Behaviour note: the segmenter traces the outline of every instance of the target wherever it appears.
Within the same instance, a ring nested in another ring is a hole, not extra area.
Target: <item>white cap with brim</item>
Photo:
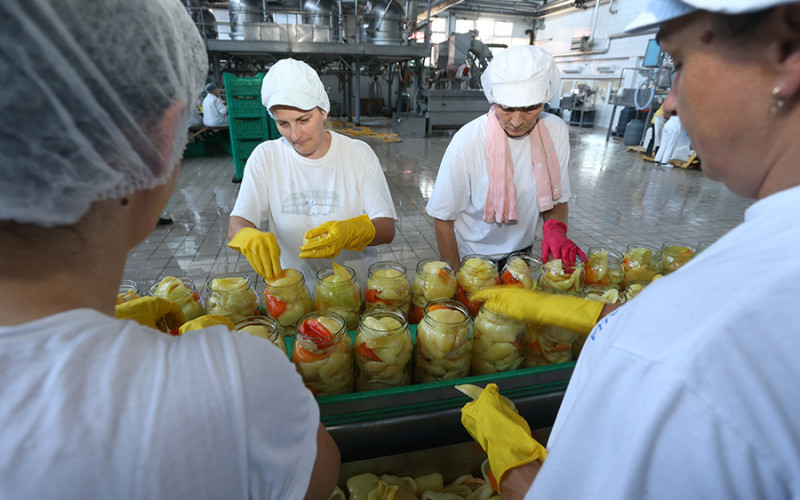
[[[481,77],[481,81],[486,98],[491,103],[495,103],[505,107],[526,107],[550,101],[556,93],[560,84],[560,73],[551,54],[539,47],[527,45],[518,45],[507,48],[493,57],[488,67]]]
[[[688,0],[684,1],[678,0],[651,0],[644,11],[637,16],[626,28],[626,32],[635,34],[659,27],[663,23],[691,13],[697,10],[702,10],[729,15],[744,14],[766,9],[783,4],[796,2],[798,0]]]
[[[269,112],[275,106],[287,106],[306,111],[319,107],[326,112],[330,112],[330,101],[322,83],[316,71],[304,62],[288,58],[280,60],[269,69],[262,83],[261,95],[263,104]]]

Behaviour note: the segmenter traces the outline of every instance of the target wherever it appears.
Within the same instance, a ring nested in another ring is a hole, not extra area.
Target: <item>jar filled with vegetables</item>
[[[354,380],[353,356],[351,339],[347,332],[345,320],[335,312],[327,311],[314,311],[302,317],[297,325],[291,359],[296,366],[306,385],[315,396],[323,396],[349,393],[353,391]]]
[[[456,276],[457,280],[456,299],[466,307],[471,317],[475,317],[480,310],[481,304],[477,303],[471,301],[471,297],[478,292],[489,287],[500,284],[500,277],[496,261],[487,256],[474,254],[465,256],[462,260],[461,266]]]
[[[258,304],[258,297],[252,286],[248,275],[240,273],[227,273],[216,276],[207,283],[207,313],[226,317],[235,325],[247,317],[256,315]]]
[[[408,316],[411,300],[411,292],[405,266],[396,262],[383,261],[372,264],[368,270],[368,277],[366,285],[364,305],[365,309],[380,304],[396,307]]]
[[[585,262],[582,257],[576,256],[575,263],[571,265],[562,261],[561,259],[552,259],[544,263],[542,275],[540,279],[540,287],[542,290],[568,294],[580,297],[584,284],[584,272]]]
[[[598,247],[590,247],[587,252],[587,261],[585,265],[584,280],[584,285],[601,285],[613,287],[621,291],[623,287],[624,275],[622,267],[623,254],[615,250]]]
[[[139,286],[137,282],[133,280],[122,280],[119,285],[117,297],[116,302],[117,305],[127,302],[136,298],[140,297],[139,290]]]
[[[519,284],[528,289],[536,289],[542,272],[542,260],[523,253],[514,253],[509,256],[503,269],[501,275],[502,283],[512,285]]]
[[[263,316],[251,316],[243,320],[239,323],[235,325],[235,331],[245,333],[268,340],[280,348],[286,355],[287,354],[285,341],[281,335],[281,329],[279,323],[273,319]]]
[[[661,251],[648,245],[635,243],[627,246],[623,260],[623,270],[625,277],[624,286],[633,281],[641,281],[650,282],[653,278],[661,273]]]
[[[295,335],[295,327],[300,318],[312,311],[312,303],[306,287],[303,274],[295,268],[283,269],[282,275],[270,280],[264,280],[265,285],[264,294],[267,311],[270,317],[277,321],[282,337]]]
[[[525,328],[523,323],[494,312],[484,304],[474,321],[474,334],[471,363],[471,375],[479,375],[509,371],[519,368],[523,361],[520,341]]]
[[[182,310],[184,315],[185,321],[189,321],[205,314],[205,308],[202,300],[200,296],[197,292],[193,281],[187,277],[180,277],[166,276],[157,283],[150,287],[149,292],[152,296],[159,297],[170,301],[179,306]]]
[[[420,261],[417,266],[412,291],[413,291],[411,312],[409,318],[409,324],[418,324],[422,318],[425,306],[432,300],[443,299],[452,299],[456,292],[456,278],[453,266],[447,262],[435,259],[426,259]]]
[[[662,274],[665,275],[672,273],[692,259],[697,253],[697,249],[684,243],[672,241],[665,241],[661,247],[661,264]]]
[[[405,315],[395,306],[377,305],[365,311],[361,316],[355,337],[356,383],[356,391],[364,391],[382,389],[402,386],[410,384],[411,380],[410,368],[413,349],[413,344]]]
[[[472,322],[468,309],[458,301],[443,299],[431,301],[426,305],[422,319],[418,326],[414,377],[415,381],[421,383],[455,379],[469,375],[472,345]]]
[[[332,267],[321,269],[317,272],[317,277],[315,301],[315,309],[321,311],[330,311],[338,314],[345,319],[347,331],[357,328],[362,302],[361,295],[355,272],[352,268],[333,262]]]

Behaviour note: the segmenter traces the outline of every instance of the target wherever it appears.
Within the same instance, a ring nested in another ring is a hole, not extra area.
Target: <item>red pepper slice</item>
[[[284,313],[287,308],[287,304],[281,301],[275,297],[265,292],[266,303],[270,316],[276,320]]]
[[[468,299],[465,292],[461,286],[459,285],[456,290],[456,299],[464,305],[470,311],[470,316],[474,318],[480,310],[482,304],[472,302]]]
[[[366,343],[362,342],[359,346],[357,351],[359,355],[365,358],[375,361],[381,361],[380,357],[375,354],[373,350],[366,346]]]
[[[310,363],[318,361],[326,358],[329,353],[315,354],[302,347],[299,343],[295,341],[294,346],[294,355],[292,356],[292,360],[297,362]]]
[[[379,303],[387,305],[391,305],[385,300],[380,298],[378,290],[371,289],[367,289],[365,294],[365,298],[366,302],[373,303]]]
[[[301,334],[315,343],[319,349],[327,349],[333,345],[333,339],[331,333],[322,323],[315,319],[309,319],[300,324],[298,329]]]
[[[516,278],[513,275],[509,270],[505,270],[502,275],[502,282],[505,284],[517,284],[521,282]]]
[[[195,302],[200,302],[200,300],[201,300],[199,295],[197,292],[193,292],[192,297]]]
[[[422,319],[424,311],[424,308],[419,307],[413,304],[412,304],[410,313],[409,318],[409,324],[418,324]]]

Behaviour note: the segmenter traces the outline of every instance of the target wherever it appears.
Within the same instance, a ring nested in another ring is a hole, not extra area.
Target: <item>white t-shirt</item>
[[[228,126],[228,111],[224,102],[219,97],[209,92],[203,101],[203,125],[210,127],[215,127]]]
[[[673,274],[656,281],[594,328],[579,359],[548,442],[549,456],[526,498],[601,499],[767,499],[800,498],[800,316],[797,311],[800,294],[800,223],[800,186],[756,202],[746,212],[744,222]]]
[[[464,125],[453,137],[442,160],[432,194],[426,208],[429,215],[442,220],[455,220],[454,228],[460,255],[479,254],[500,258],[532,244],[539,217],[539,210],[536,198],[536,184],[532,164],[529,135],[519,138],[508,138],[514,169],[513,178],[517,193],[517,207],[518,221],[509,223],[486,223],[483,218],[488,187],[488,172],[485,155],[487,115],[483,115]],[[560,166],[562,193],[558,203],[567,202],[571,194],[568,173],[568,166],[570,157],[568,127],[559,117],[543,112],[540,117],[540,122],[545,125],[553,141]]]
[[[397,218],[389,189],[377,156],[367,144],[330,131],[331,145],[329,150],[321,159],[309,159],[299,155],[283,137],[262,143],[253,151],[246,164],[240,190],[231,215],[241,217],[261,228],[264,221],[268,221],[268,230],[274,233],[281,250],[281,263],[284,268],[295,268],[302,272],[309,286],[314,286],[317,270],[331,266],[330,259],[300,259],[299,255],[305,233],[327,221],[340,221],[366,214],[370,218]],[[378,261],[377,250],[373,245],[360,252],[343,250],[334,260],[340,264],[353,267],[360,282],[365,283],[369,265]]]
[[[128,321],[120,321],[93,310],[80,308],[14,327],[0,327],[0,497],[7,499],[184,499],[199,498],[244,499],[266,498],[275,499],[302,498],[307,490],[316,455],[316,437],[319,424],[319,408],[285,354],[268,341],[248,335],[234,334],[219,326],[172,337]]]

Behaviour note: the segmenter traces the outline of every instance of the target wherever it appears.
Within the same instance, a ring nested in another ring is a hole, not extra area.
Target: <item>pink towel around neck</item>
[[[489,184],[483,219],[488,223],[502,223],[517,220],[516,205],[516,189],[513,179],[514,168],[511,157],[507,136],[500,123],[493,105],[488,112],[486,144],[485,149],[488,170]],[[537,201],[540,212],[552,209],[554,200],[561,198],[561,185],[560,168],[553,141],[546,127],[542,124],[540,118],[530,133],[531,155],[537,190]]]

